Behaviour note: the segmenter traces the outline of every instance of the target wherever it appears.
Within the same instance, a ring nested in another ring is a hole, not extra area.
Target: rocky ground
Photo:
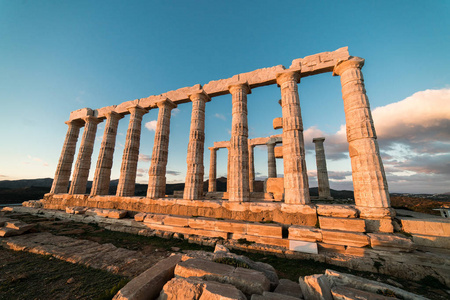
[[[42,256],[25,252],[15,252],[0,248],[0,299],[94,299],[98,297],[110,298],[113,290],[117,291],[125,282],[141,271],[139,268],[132,272],[115,272],[123,276],[111,274],[111,270],[121,270],[112,268],[107,272],[87,267],[60,261],[56,256]],[[171,239],[164,239],[157,237],[146,237],[106,230],[92,223],[88,224],[43,218],[26,214],[8,213],[2,217],[13,218],[29,224],[34,224],[29,233],[22,236],[29,240],[33,237],[47,237],[40,242],[41,246],[48,240],[48,245],[54,240],[69,238],[92,249],[108,249],[121,248],[138,257],[145,257],[145,269],[175,252],[185,252],[191,250],[202,250],[211,252],[213,248],[189,243],[185,240]],[[274,267],[279,278],[285,278],[298,282],[299,276],[305,276],[313,274],[324,274],[326,269],[331,269],[364,277],[373,280],[386,283],[403,288],[409,291],[423,295],[431,299],[448,299],[447,288],[431,280],[418,283],[381,275],[354,271],[326,264],[309,261],[284,259],[269,255],[233,252],[240,254],[244,254],[252,260],[267,263]],[[46,248],[47,254],[53,251],[61,251],[56,248]],[[102,269],[111,264],[96,264]],[[8,238],[0,239],[3,246]]]

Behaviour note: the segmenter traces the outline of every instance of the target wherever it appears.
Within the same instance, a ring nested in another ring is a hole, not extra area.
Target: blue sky
[[[288,68],[294,59],[347,46],[351,55],[367,59],[363,72],[391,192],[450,192],[450,74],[450,1],[156,1],[0,1],[0,96],[2,116],[0,120],[0,180],[53,177],[67,129],[65,124],[71,111],[86,107],[94,109],[218,79],[227,78],[239,73],[281,64]],[[312,138],[321,135],[326,136],[325,148],[332,189],[351,189],[351,169],[342,128],[345,122],[339,78],[328,73],[302,79],[299,89],[307,152],[307,163],[311,186],[317,186]],[[248,98],[250,138],[280,133],[272,129],[272,119],[281,116],[279,89],[275,85],[254,89]],[[191,104],[182,104],[172,115],[167,182],[183,182],[185,175]],[[206,149],[216,141],[229,140],[231,123],[231,95],[214,97],[206,106]],[[138,182],[146,182],[154,135],[149,122],[157,119],[157,109],[144,116],[141,143]],[[120,121],[112,177],[118,178],[128,120],[128,115]],[[258,178],[267,177],[267,152],[262,146],[255,149],[255,165]],[[104,126],[100,123],[91,166],[91,179],[94,171]],[[218,152],[218,176],[226,174],[226,150]],[[205,177],[209,169],[209,151],[205,150]],[[282,161],[277,161],[278,173],[282,173]]]

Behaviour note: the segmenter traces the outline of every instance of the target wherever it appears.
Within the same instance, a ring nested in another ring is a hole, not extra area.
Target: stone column
[[[229,86],[229,90],[232,96],[232,124],[230,144],[230,172],[228,178],[228,182],[230,183],[229,192],[229,201],[249,201],[249,184],[248,141],[247,103],[247,96],[251,91],[247,83]]]
[[[254,160],[254,151],[255,145],[248,145],[249,159],[249,190],[250,192],[254,192],[255,171]]]
[[[93,150],[97,128],[97,124],[101,122],[98,118],[91,116],[87,116],[82,119],[85,121],[85,126],[81,142],[72,180],[69,191],[69,194],[85,194],[86,190],[89,173],[91,162],[91,158]]]
[[[71,172],[72,165],[76,149],[76,145],[78,138],[80,129],[83,125],[83,122],[79,120],[65,122],[68,126],[68,130],[66,136],[63,147],[57,167],[52,185],[50,193],[58,194],[59,193],[67,193]]]
[[[306,204],[310,203],[309,189],[305,159],[305,154],[303,132],[303,128],[298,90],[297,83],[301,81],[299,72],[291,71],[285,71],[277,74],[277,84],[280,86],[282,99],[281,99],[283,123],[283,134],[282,132],[283,148],[284,177],[285,203],[292,204]]]
[[[229,147],[225,148],[227,149],[227,185],[226,190],[228,194],[230,190],[231,189],[229,189],[231,185],[230,170],[230,149]]]
[[[211,147],[207,148],[210,150],[210,163],[209,178],[209,182],[208,191],[211,192],[216,192],[216,180],[217,168],[216,164],[217,156],[217,148]]]
[[[139,153],[141,130],[141,126],[143,115],[148,112],[147,110],[137,105],[127,108],[130,113],[130,119],[126,137],[125,147],[123,154],[119,180],[116,195],[119,196],[134,196],[135,190],[136,175]]]
[[[313,138],[313,143],[315,143],[316,161],[317,169],[318,189],[319,199],[332,199],[331,196],[328,177],[324,147],[323,143],[325,139],[324,137]]]
[[[355,202],[357,206],[382,208],[386,208],[390,207],[390,201],[387,182],[379,150],[376,134],[370,109],[369,101],[366,93],[363,76],[361,70],[364,64],[364,59],[353,57],[352,59],[340,62],[334,68],[333,75],[339,75],[341,79],[342,91],[345,111],[347,139],[349,143],[349,152],[351,160]]]
[[[114,152],[117,133],[118,121],[124,117],[116,112],[111,111],[106,114],[106,122],[102,141],[97,162],[93,183],[91,191],[91,195],[108,195],[110,183],[110,179],[111,171],[113,163],[113,156]]]
[[[203,163],[204,155],[205,125],[205,103],[211,100],[209,96],[206,93],[203,92],[190,95],[190,99],[192,102],[192,110],[190,132],[190,136],[187,155],[187,171],[183,198],[191,200],[199,199],[203,199],[203,187],[204,165]]]
[[[166,168],[168,156],[168,152],[170,128],[170,122],[171,110],[178,106],[167,98],[157,104],[159,109],[157,124],[151,161],[151,165],[149,171],[149,179],[147,197],[152,199],[165,197],[166,173]]]
[[[275,143],[267,143],[268,155],[268,178],[277,178],[276,161],[274,149],[275,147]]]

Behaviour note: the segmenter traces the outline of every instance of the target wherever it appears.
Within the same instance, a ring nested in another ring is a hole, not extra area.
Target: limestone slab
[[[326,217],[320,216],[319,218],[320,228],[325,229],[337,230],[344,231],[361,232],[365,232],[365,224],[364,220],[360,219],[350,218],[344,218]]]
[[[436,236],[414,234],[412,235],[413,241],[416,245],[417,245],[429,247],[436,247],[450,249],[450,237]]]
[[[254,235],[264,237],[269,237],[282,238],[282,228],[280,225],[272,224],[250,223],[248,224],[247,225],[247,234],[252,235]]]
[[[275,288],[274,293],[276,293],[285,295],[297,298],[303,298],[303,296],[301,288],[299,284],[288,279],[280,279],[279,282],[278,286]]]
[[[138,222],[143,222],[145,218],[148,215],[145,213],[138,213],[134,216],[134,220]]]
[[[356,218],[358,215],[358,211],[352,206],[348,205],[344,205],[322,204],[317,204],[317,214],[321,216],[329,217],[350,218]]]
[[[365,218],[367,219],[364,219],[366,226],[366,231],[369,232],[378,232],[393,233],[394,231],[394,227],[392,221],[392,219],[371,219]]]
[[[283,122],[282,117],[277,117],[279,118],[274,118],[273,123],[273,127],[275,130],[278,129],[282,129],[283,127]]]
[[[333,295],[334,300],[392,300],[392,297],[387,297],[379,294],[363,291],[346,286],[336,286],[331,289],[332,297]]]
[[[189,225],[189,217],[177,216],[166,216],[164,219],[164,225],[178,226],[181,227],[188,227]]]
[[[314,254],[318,254],[318,250],[317,243],[315,242],[311,242],[294,240],[290,240],[289,243],[289,250],[290,250],[298,252],[310,253]]]
[[[428,220],[420,219],[413,219],[401,217],[400,218],[402,225],[404,231],[413,234],[426,235],[435,236],[450,237],[450,222],[444,219],[440,220],[440,219],[436,220],[426,219]]]
[[[289,227],[289,239],[314,242],[318,241],[322,241],[322,234],[321,229],[316,228],[311,226],[305,226],[293,225]]]
[[[236,233],[240,233],[245,234],[247,231],[247,223],[240,221],[227,221],[217,220],[215,223],[215,230],[219,231]]]
[[[303,295],[305,299],[318,300],[333,300],[331,293],[331,286],[326,276],[321,274],[316,274],[314,275],[306,276],[302,278],[301,276],[299,279],[299,284],[301,288]]]
[[[146,214],[146,215],[143,221],[144,223],[155,224],[163,224],[164,221],[167,216],[168,215],[156,214]]]
[[[177,263],[181,261],[181,255],[174,255],[160,261],[149,269],[145,271],[126,284],[113,298],[115,300],[136,300],[153,299],[157,297],[164,286],[174,275],[174,270]]]
[[[397,235],[389,234],[385,234],[367,233],[370,239],[371,247],[374,249],[384,250],[391,251],[399,251],[410,252],[415,249],[414,243],[409,238],[403,237]]]
[[[290,295],[281,294],[274,292],[269,292],[265,291],[262,296],[257,294],[252,295],[251,300],[297,300],[301,298],[296,297],[288,296]]]
[[[205,229],[210,230],[216,227],[216,220],[207,218],[200,217],[198,218],[190,218],[188,221],[188,226],[192,228],[201,229]]]
[[[352,232],[346,232],[334,230],[322,230],[323,242],[329,244],[343,245],[347,246],[362,247],[369,245],[369,240],[368,236],[362,233]]]

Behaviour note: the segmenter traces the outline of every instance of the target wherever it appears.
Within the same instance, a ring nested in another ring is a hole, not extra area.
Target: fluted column
[[[227,149],[227,188],[226,190],[229,194],[231,182],[230,173],[230,153],[231,151],[229,147],[225,148]]]
[[[282,99],[281,99],[283,123],[283,134],[282,132],[283,148],[284,177],[285,203],[294,204],[305,204],[310,203],[309,187],[305,159],[305,154],[303,132],[303,128],[300,105],[297,83],[300,82],[300,73],[293,71],[287,71],[277,74],[277,84],[280,86]]]
[[[275,143],[267,143],[268,155],[268,178],[277,178],[276,161],[274,149],[275,147]]]
[[[328,175],[326,161],[325,152],[323,143],[325,139],[324,137],[313,138],[313,143],[315,144],[316,162],[317,169],[318,189],[319,199],[331,199],[331,196]]]
[[[216,192],[216,180],[217,168],[216,164],[217,158],[217,148],[211,147],[209,148],[210,152],[210,161],[209,180],[208,191],[211,192]]]
[[[230,183],[229,192],[229,201],[249,201],[249,184],[248,141],[247,101],[247,96],[251,91],[248,84],[237,84],[229,87],[229,90],[232,96],[232,124],[230,144],[230,171],[228,179]]]
[[[254,192],[255,171],[254,160],[254,149],[255,145],[248,145],[249,159],[249,190],[250,192]]]
[[[357,206],[372,207],[380,207],[385,208],[390,207],[390,201],[387,182],[382,161],[380,155],[376,134],[370,109],[370,105],[366,93],[363,76],[361,70],[364,64],[364,59],[353,57],[352,59],[338,63],[334,68],[333,75],[339,75],[341,79],[342,91],[346,121],[346,125],[347,139],[349,143],[349,152],[351,160],[355,202]]]
[[[83,122],[79,120],[64,122],[68,125],[68,129],[57,167],[51,189],[50,193],[58,194],[59,193],[67,193],[71,172],[74,157],[76,149],[76,145],[78,138],[80,129],[83,125]]]
[[[134,196],[135,190],[136,176],[139,153],[141,130],[141,126],[143,115],[148,112],[147,110],[137,105],[127,108],[130,113],[130,119],[126,137],[125,147],[123,154],[119,180],[116,195],[119,196]]]
[[[102,141],[97,162],[93,183],[91,191],[91,195],[107,195],[109,191],[111,171],[113,163],[113,156],[114,152],[117,133],[118,122],[123,116],[115,112],[111,111],[106,114],[106,122]]]
[[[90,167],[91,163],[91,159],[94,145],[97,128],[97,124],[101,122],[98,118],[91,116],[87,116],[82,119],[85,121],[85,126],[81,142],[72,180],[69,191],[69,194],[85,194],[86,190]]]
[[[205,125],[205,103],[211,100],[209,96],[203,92],[190,95],[190,99],[192,102],[192,110],[190,132],[190,136],[187,155],[187,170],[185,184],[184,194],[183,198],[192,200],[197,199],[203,199],[203,187],[204,165],[203,163],[204,155]]]
[[[170,128],[170,122],[171,110],[178,106],[167,98],[157,104],[159,109],[157,124],[151,161],[151,165],[149,171],[149,179],[147,197],[152,199],[165,197],[166,173],[166,168],[168,156],[168,152]]]

